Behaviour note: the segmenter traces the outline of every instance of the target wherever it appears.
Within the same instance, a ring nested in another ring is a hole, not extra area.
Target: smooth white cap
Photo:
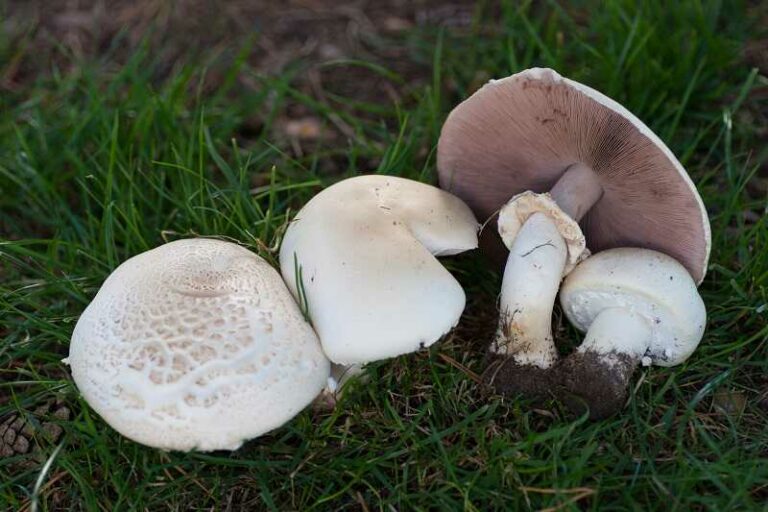
[[[302,208],[287,229],[280,252],[280,264],[283,277],[299,303],[306,304],[313,325],[329,358],[337,364],[365,363],[415,351],[432,344],[456,326],[465,304],[465,295],[460,285],[435,257],[455,254],[477,247],[478,223],[469,208],[458,198],[433,186],[401,178],[378,175],[365,175],[344,180],[320,192]],[[302,289],[297,285],[300,267]]]
[[[277,272],[260,257],[233,243],[207,239],[190,239],[172,242],[133,257],[118,267],[108,278],[80,318],[73,333],[69,357],[73,378],[86,401],[117,431],[139,443],[167,450],[201,450],[236,449],[247,439],[254,438],[284,424],[320,394],[330,374],[330,366],[310,325],[306,322]]]
[[[662,366],[674,366],[686,360],[693,352],[702,338],[706,322],[706,310],[692,277],[678,261],[662,253],[646,249],[628,248],[618,248],[597,253],[581,263],[566,277],[560,292],[560,299],[564,312],[572,324],[582,331],[587,331],[597,315],[607,308],[621,308],[644,318],[651,330],[651,341],[645,357],[649,357],[654,364]],[[618,343],[622,336],[616,336]],[[616,347],[620,352],[622,347]]]

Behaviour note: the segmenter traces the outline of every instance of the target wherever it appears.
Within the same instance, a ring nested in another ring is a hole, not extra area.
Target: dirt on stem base
[[[541,400],[552,397],[556,381],[553,368],[544,369],[536,366],[519,364],[513,357],[489,353],[486,357],[487,361],[486,368],[482,376],[483,381],[494,389],[496,393],[507,396],[522,396],[526,398]]]
[[[606,418],[620,411],[626,403],[629,383],[633,372],[639,361],[629,355],[615,352],[601,354],[591,351],[580,352],[576,351],[560,362],[555,369],[556,379],[556,393],[560,401],[576,414],[582,414],[588,410],[591,419],[599,419]]]

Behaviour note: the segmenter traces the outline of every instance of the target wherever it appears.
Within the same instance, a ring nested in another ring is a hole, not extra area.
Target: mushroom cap
[[[73,377],[84,398],[103,419],[124,436],[143,444],[167,450],[201,450],[236,449],[244,442],[282,425],[309,404],[323,389],[330,374],[330,366],[310,325],[306,322],[277,272],[260,257],[233,243],[207,239],[189,239],[172,242],[133,257],[119,266],[107,279],[80,318],[73,332],[69,358]]]
[[[595,317],[606,308],[622,307],[645,318],[652,332],[652,339],[646,355],[655,364],[662,366],[674,366],[686,360],[693,352],[702,338],[706,322],[705,306],[689,273],[680,263],[665,254],[646,249],[626,248],[616,248],[593,255],[578,265],[566,278],[560,291],[560,300],[567,318],[580,331],[587,331]]]
[[[577,222],[561,210],[549,193],[538,194],[527,191],[513,197],[500,211],[497,223],[499,234],[505,246],[510,250],[518,233],[529,217],[535,213],[544,213],[551,219],[565,242],[568,251],[568,255],[562,275],[567,275],[578,263],[589,255],[586,245],[585,238]]]
[[[532,68],[501,80],[492,80],[451,112],[443,127],[438,146],[437,164],[441,187],[464,199],[481,220],[487,219],[513,196],[527,190],[548,192],[569,166],[579,162],[586,164],[598,175],[604,191],[602,197],[580,221],[589,247],[594,252],[620,246],[651,248],[669,254],[682,263],[699,283],[705,276],[710,248],[710,229],[706,211],[693,183],[679,162],[665,144],[640,120],[616,102],[595,90],[561,76],[551,69]]]
[[[298,213],[287,229],[280,251],[280,264],[283,277],[291,291],[300,303],[306,302],[311,319],[325,352],[332,361],[339,364],[364,363],[409,353],[432,344],[456,326],[465,304],[465,295],[460,285],[434,256],[456,254],[476,247],[478,224],[471,211],[461,200],[436,187],[401,178],[378,175],[366,175],[343,180],[317,194]],[[299,292],[299,268],[303,293]]]

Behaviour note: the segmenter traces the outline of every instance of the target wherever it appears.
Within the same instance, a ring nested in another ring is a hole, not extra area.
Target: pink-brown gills
[[[701,200],[685,170],[664,143],[641,121],[613,100],[590,88],[561,76],[552,70],[533,68],[504,79],[490,82],[453,110],[443,127],[438,148],[438,173],[441,187],[464,199],[481,221],[490,217],[513,196],[525,191],[548,192],[570,165],[583,164],[592,169],[599,178],[604,193],[580,222],[591,252],[622,246],[649,248],[671,255],[685,266],[697,282],[701,282],[706,272],[710,243],[709,222]],[[487,226],[484,231],[496,239],[494,226]]]

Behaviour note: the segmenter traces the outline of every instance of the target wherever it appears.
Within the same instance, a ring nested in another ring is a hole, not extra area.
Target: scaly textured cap
[[[68,361],[77,386],[88,403],[117,431],[142,444],[169,450],[200,450],[237,449],[245,440],[256,437],[285,423],[313,400],[325,385],[331,369],[316,337],[276,271],[261,258],[236,244],[208,239],[191,239],[172,242],[128,259],[111,274],[78,321],[73,334]]]

